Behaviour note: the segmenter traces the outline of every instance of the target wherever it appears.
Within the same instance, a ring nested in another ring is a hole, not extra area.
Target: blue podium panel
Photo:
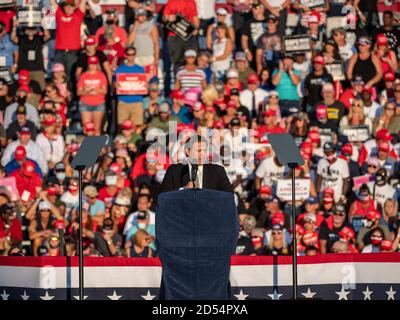
[[[217,299],[230,299],[230,285],[229,281],[230,263],[230,257],[234,254],[239,230],[238,217],[233,193],[204,189],[193,190],[193,189],[161,193],[157,200],[156,219],[156,236],[159,255],[163,268],[161,290],[161,298],[168,300]]]

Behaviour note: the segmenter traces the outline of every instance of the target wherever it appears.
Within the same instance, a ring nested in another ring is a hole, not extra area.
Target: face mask
[[[69,186],[68,190],[72,193],[76,193],[74,192],[78,191],[78,187],[76,186]]]
[[[57,172],[56,175],[57,179],[61,181],[63,181],[66,177],[66,176],[65,172]]]
[[[107,176],[105,179],[105,183],[107,186],[116,185],[117,183],[117,176]]]
[[[359,197],[360,201],[364,202],[369,201],[370,196],[368,195],[359,195]]]
[[[371,238],[371,244],[374,245],[381,245],[379,244],[383,241],[382,240],[381,238]]]
[[[379,186],[383,186],[386,182],[386,181],[385,177],[381,175],[377,175],[376,178],[376,184]]]
[[[140,222],[139,224],[138,222],[138,228],[141,229],[146,229],[146,223],[144,223]]]
[[[24,105],[26,101],[26,96],[17,96],[16,99],[17,103],[21,105]]]

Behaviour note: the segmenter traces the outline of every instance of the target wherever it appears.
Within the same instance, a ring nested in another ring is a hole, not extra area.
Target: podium
[[[162,266],[162,275],[160,299],[165,300],[231,300],[231,291],[229,278],[230,268],[230,257],[235,254],[235,250],[239,229],[238,216],[233,193],[204,189],[187,189],[183,190],[161,193],[158,197],[156,213],[156,242]]]

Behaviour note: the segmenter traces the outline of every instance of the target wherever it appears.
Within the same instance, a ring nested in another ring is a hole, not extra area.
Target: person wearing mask
[[[342,229],[347,228],[353,230],[353,228],[346,220],[346,213],[344,205],[341,203],[339,203],[334,206],[332,215],[331,215],[326,219],[322,223],[319,232],[319,237],[320,253],[323,254],[333,252],[332,249],[335,249],[334,245],[340,238],[339,234]]]
[[[334,196],[335,202],[337,202],[344,199],[349,189],[349,169],[348,165],[346,161],[336,156],[335,145],[331,142],[326,142],[323,148],[325,156],[318,161],[317,168],[317,192],[321,192],[323,190],[327,187],[331,187],[334,191]]]
[[[95,39],[97,44],[102,45],[106,43],[105,34],[111,32],[114,36],[115,41],[121,44],[125,48],[127,41],[127,34],[124,28],[118,26],[119,20],[118,15],[118,11],[115,9],[111,9],[106,12],[107,16],[106,18],[105,25],[101,27],[96,31],[95,35]]]
[[[381,252],[381,245],[382,241],[386,240],[385,235],[383,229],[379,226],[377,226],[370,231],[368,240],[369,244],[368,244],[362,249],[361,253],[377,253]]]
[[[146,211],[138,211],[138,213],[136,217],[136,223],[127,231],[126,235],[126,239],[131,239],[139,230],[143,230],[150,234],[153,238],[154,240],[155,238],[155,224],[150,224],[150,216],[148,212]],[[150,244],[150,248],[154,250],[155,252],[156,248],[154,241]]]
[[[121,253],[122,243],[122,239],[121,235],[117,233],[113,220],[110,218],[105,218],[103,224],[102,229],[92,234],[94,244],[96,248],[101,255],[105,257],[119,256]]]

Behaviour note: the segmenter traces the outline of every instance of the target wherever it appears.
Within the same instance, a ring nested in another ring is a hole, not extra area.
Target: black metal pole
[[[295,169],[297,165],[298,164],[289,164],[290,169],[291,167],[292,181],[292,226],[293,238],[292,245],[293,243],[292,258],[292,270],[293,282],[292,286],[293,292],[293,299],[297,300],[297,247],[296,226],[296,209],[295,202],[296,204],[295,197]]]
[[[83,202],[82,195],[82,174],[83,168],[77,168],[79,176],[79,300],[83,301],[84,299],[84,275],[83,244],[83,232],[82,211]]]

